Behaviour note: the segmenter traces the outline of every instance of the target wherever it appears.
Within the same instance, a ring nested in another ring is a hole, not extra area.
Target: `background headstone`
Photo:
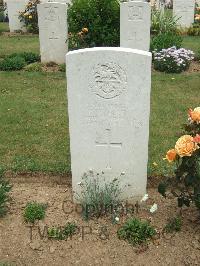
[[[135,50],[126,48],[90,48],[67,53],[67,85],[71,157],[73,191],[77,193],[80,189],[79,183],[84,173],[90,171],[99,172],[103,171],[107,181],[110,181],[118,177],[123,190],[122,199],[142,197],[146,192],[148,149],[149,124],[150,102],[151,72],[151,53],[144,51]]]
[[[174,0],[173,3],[173,13],[177,18],[181,18],[178,20],[178,24],[182,27],[190,27],[191,25],[194,21],[194,14],[195,4],[195,0]]]
[[[25,7],[28,2],[28,0],[7,0],[7,7],[9,20],[9,24],[10,32],[21,31],[26,32],[26,29],[23,22],[20,22],[19,15],[21,14],[18,12],[23,12],[25,9]]]
[[[41,62],[46,63],[51,61],[60,64],[65,63],[65,56],[68,48],[67,45],[67,5],[63,3],[45,3],[37,5],[38,11],[38,18],[39,32],[40,46]]]
[[[148,51],[149,51],[150,45],[150,29],[151,17],[151,8],[149,3],[141,1],[134,1],[130,2],[125,2],[120,4],[120,46],[123,47],[143,50]]]

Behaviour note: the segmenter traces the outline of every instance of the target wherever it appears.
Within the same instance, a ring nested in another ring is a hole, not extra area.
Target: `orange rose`
[[[166,159],[169,160],[167,161],[171,163],[172,162],[176,159],[177,154],[175,149],[172,149],[168,151],[166,155]]]
[[[192,122],[196,122],[198,125],[200,122],[200,107],[196,107],[198,108],[193,109],[195,110],[189,109],[188,114],[189,114],[189,118]]]
[[[191,156],[193,152],[197,150],[199,148],[197,144],[193,141],[193,137],[189,135],[185,135],[181,137],[180,137],[176,143],[175,148],[177,154],[181,157],[187,156]]]

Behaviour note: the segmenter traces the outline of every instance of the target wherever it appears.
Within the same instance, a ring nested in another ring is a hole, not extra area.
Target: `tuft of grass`
[[[48,229],[47,233],[49,238],[55,239],[58,240],[65,240],[67,239],[76,233],[77,227],[78,226],[74,223],[68,223],[63,227],[53,227]]]
[[[28,72],[42,72],[42,68],[43,64],[39,62],[34,62],[36,63],[32,63],[24,67],[24,70]]]
[[[168,233],[179,232],[181,230],[182,224],[182,220],[180,216],[175,217],[171,218],[170,218],[167,224],[165,225],[164,230],[164,231]]]
[[[37,220],[43,220],[45,217],[46,207],[48,207],[44,204],[39,203],[35,202],[28,202],[26,206],[24,212],[24,218],[26,222],[34,223]]]
[[[128,220],[127,220],[123,226],[119,229],[117,233],[119,238],[127,241],[132,245],[135,246],[145,243],[149,240],[156,234],[156,230],[146,221],[142,221],[136,218],[132,218]]]
[[[10,198],[9,195],[9,193],[12,187],[9,183],[9,182],[4,179],[4,171],[0,166],[0,217],[4,217],[2,216],[6,215],[7,211],[7,204]]]

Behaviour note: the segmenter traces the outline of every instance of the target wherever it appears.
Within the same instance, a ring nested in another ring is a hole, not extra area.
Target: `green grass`
[[[174,147],[175,143],[181,132],[181,125],[187,122],[187,111],[190,107],[193,108],[199,106],[199,94],[200,74],[189,74],[185,73],[181,74],[172,74],[154,73],[152,79],[151,111],[150,122],[150,133],[149,156],[149,173],[165,173],[169,171],[169,164],[165,161],[162,160],[167,150]],[[153,167],[153,162],[157,163],[159,167]]]
[[[11,169],[15,171],[39,171],[61,173],[70,171],[69,131],[68,130],[66,88],[65,73],[59,73],[4,72],[0,72],[0,76],[1,84],[4,84],[0,91],[0,122],[1,126],[0,133],[0,156],[1,162],[7,169]],[[168,164],[162,160],[167,150],[173,147],[180,131],[181,124],[187,121],[187,108],[199,106],[199,94],[200,74],[166,74],[154,73],[152,79],[151,113],[150,126],[149,163],[149,174],[156,173],[165,172]],[[159,167],[153,167],[153,162],[157,163]]]
[[[4,58],[4,57],[13,53],[26,52],[33,52],[39,54],[39,37],[36,35],[30,36],[32,35],[28,35],[10,36],[6,36],[0,35],[0,58]],[[0,23],[0,34],[1,32],[1,31],[5,31],[7,28],[7,24],[5,23]]]
[[[7,169],[11,169],[15,171],[38,171],[59,173],[70,172],[70,167],[69,134],[67,112],[66,85],[65,73],[7,72],[0,72],[0,99],[0,161]],[[181,124],[187,121],[187,109],[199,106],[199,95],[200,73],[165,74],[154,72],[152,76],[151,112],[150,123],[149,162],[148,169],[149,175],[169,172],[168,164],[162,159],[168,149],[173,148],[180,131]],[[0,57],[16,52],[29,51],[39,53],[39,42],[37,36],[27,36],[9,37],[0,35]],[[194,50],[198,48],[200,41],[199,37],[184,37],[184,47],[189,48]],[[152,166],[155,161],[159,166]]]
[[[3,32],[8,32],[9,31],[9,27],[8,23],[2,22],[0,22],[0,34]]]
[[[181,45],[185,48],[190,49],[196,53],[197,52],[200,50],[200,36],[184,36],[183,39],[183,45]]]
[[[67,114],[66,99],[66,82],[64,73],[48,74],[44,73],[10,72],[0,72],[0,78],[2,86],[0,92],[0,122],[1,126],[0,131],[0,160],[3,165],[17,171],[29,171],[66,172],[70,171],[69,139]]]

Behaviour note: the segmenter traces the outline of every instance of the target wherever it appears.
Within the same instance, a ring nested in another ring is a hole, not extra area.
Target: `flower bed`
[[[155,51],[153,52],[154,58],[154,68],[162,72],[173,73],[179,73],[186,70],[189,66],[191,61],[194,59],[194,55],[193,51],[182,48],[178,49],[174,46],[172,47],[167,49],[163,49],[159,52]]]

